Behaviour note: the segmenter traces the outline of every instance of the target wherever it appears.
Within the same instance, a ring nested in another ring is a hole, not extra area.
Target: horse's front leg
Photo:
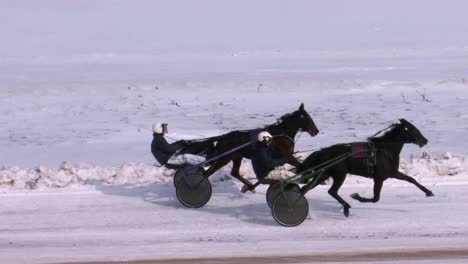
[[[349,210],[351,207],[345,200],[338,195],[338,191],[344,182],[345,178],[346,178],[346,174],[341,174],[343,175],[335,175],[333,178],[333,183],[329,190],[328,191],[329,195],[331,196],[340,203],[343,207],[343,212],[346,217],[350,216],[349,215]]]
[[[414,178],[407,175],[398,171],[397,172],[395,175],[393,175],[389,177],[393,178],[409,182],[415,185],[426,194],[427,197],[431,197],[434,196],[433,192],[428,189],[415,180]]]
[[[380,199],[381,190],[383,185],[383,180],[374,178],[374,188],[373,186],[374,197],[372,198],[368,198],[362,197],[357,193],[352,194],[351,197],[354,199],[364,203],[370,202],[375,203],[379,201]]]

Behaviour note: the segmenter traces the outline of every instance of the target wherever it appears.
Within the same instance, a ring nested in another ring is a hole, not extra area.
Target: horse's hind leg
[[[231,171],[231,175],[234,177],[241,177],[240,170],[240,169],[242,162],[243,157],[241,156],[237,156],[232,159],[233,163],[233,165]]]
[[[221,168],[228,164],[231,160],[232,159],[231,156],[228,156],[217,160],[204,174],[207,177],[211,176],[213,174]]]
[[[392,175],[391,178],[393,178],[409,182],[415,185],[426,194],[427,198],[428,197],[434,196],[433,192],[428,189],[422,185],[413,178],[409,176],[398,171],[396,174],[397,175]]]
[[[383,185],[383,180],[374,178],[374,188],[373,186],[374,197],[372,198],[368,198],[362,197],[357,193],[352,194],[351,197],[354,199],[364,203],[369,202],[375,203],[379,201],[380,199],[381,190]]]
[[[234,162],[234,166],[236,165],[235,162],[239,162],[239,167],[242,160],[242,157],[239,159],[235,157],[234,160],[232,155],[220,159],[216,161],[214,165],[209,168],[205,173],[204,175],[207,177],[211,176],[213,174],[218,170],[228,164],[231,160]],[[237,174],[238,175],[232,175],[232,176],[251,188],[253,185],[252,183],[241,176]]]
[[[344,210],[343,212],[346,217],[350,216],[349,215],[349,210],[351,207],[343,198],[338,195],[338,191],[344,182],[344,181],[346,177],[346,173],[342,175],[336,176],[332,176],[333,180],[333,184],[332,185],[328,191],[328,193],[342,205]]]
[[[233,166],[231,171],[231,175],[235,178],[242,182],[247,187],[243,187],[242,190],[242,192],[246,192],[248,190],[254,192],[255,188],[259,185],[257,184],[252,184],[249,180],[245,179],[241,174],[240,176],[240,169],[242,162],[243,157],[239,155],[232,159],[233,163]]]
[[[301,188],[301,190],[304,194],[313,189],[323,182],[327,180],[330,176],[325,173],[321,173],[321,174],[314,177],[318,177],[318,179],[316,178],[311,180],[305,185]]]

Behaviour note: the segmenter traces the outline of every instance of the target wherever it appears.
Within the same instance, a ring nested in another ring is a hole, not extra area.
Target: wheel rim
[[[182,177],[182,170],[185,168],[180,168],[182,169],[178,169],[176,170],[174,175],[173,180],[174,187],[178,186],[177,185],[177,184]]]
[[[266,200],[269,207],[271,208],[272,205],[274,200],[279,193],[281,193],[281,187],[279,183],[273,183],[275,184],[270,184],[270,185],[267,190],[266,195]]]
[[[187,177],[187,181],[184,179],[180,179],[176,187],[176,194],[178,199],[181,204],[187,207],[192,208],[198,208],[204,206],[209,200],[211,196],[212,192],[212,188],[209,180],[202,176],[198,174],[189,174],[189,177]]]
[[[183,174],[185,173],[186,175],[193,174],[198,174],[203,175],[203,173],[200,168],[195,167],[185,166],[186,167],[182,167],[176,170],[174,174],[173,181],[174,187],[176,187],[178,182],[183,178]]]
[[[292,190],[288,190],[283,193],[278,194],[278,196],[274,199],[271,210],[272,210],[272,214],[276,222],[283,226],[290,227],[296,226],[302,223],[306,218],[308,214],[309,209],[307,199],[300,193],[296,191]]]
[[[270,208],[271,208],[274,200],[277,196],[278,194],[282,193],[281,188],[281,184],[279,183],[273,183],[275,184],[271,184],[267,190],[266,197],[267,203]],[[290,184],[288,184],[285,188],[285,190],[293,190],[299,192],[300,192],[300,188],[299,185],[292,183]]]

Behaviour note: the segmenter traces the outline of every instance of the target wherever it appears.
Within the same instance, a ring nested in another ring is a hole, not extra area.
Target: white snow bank
[[[58,168],[48,168],[41,166],[33,169],[14,167],[4,167],[0,168],[0,188],[5,189],[33,190],[38,189],[61,188],[83,186],[90,186],[98,184],[108,184],[113,185],[136,184],[167,183],[172,181],[173,170],[168,169],[147,164],[140,164],[126,163],[117,167],[105,167],[93,166],[85,164],[75,164],[65,162]],[[400,170],[407,174],[418,178],[423,177],[450,176],[464,173],[467,167],[467,163],[464,157],[455,156],[448,152],[444,153],[434,153],[422,152],[421,154],[411,155],[410,160],[402,160],[400,164]],[[242,168],[244,172],[244,177],[251,179],[255,177],[249,164],[244,164]],[[215,181],[228,179],[224,176],[228,171],[221,173],[224,177],[217,177],[211,179]]]
[[[442,153],[438,153],[422,152],[421,154],[415,155],[411,155],[409,161],[402,161],[400,164],[400,169],[404,172],[409,175],[416,176],[450,176],[460,174],[465,172],[468,164],[464,157],[456,156],[453,155],[449,152]]]
[[[172,171],[162,167],[157,167],[145,164],[140,164],[126,163],[118,167],[106,167],[92,166],[84,164],[73,164],[65,162],[58,168],[48,168],[41,166],[34,169],[28,169],[16,167],[4,167],[0,169],[0,186],[15,189],[36,189],[59,188],[81,185],[92,185],[102,183],[119,185],[128,184],[153,183],[164,183],[170,181],[172,177]]]

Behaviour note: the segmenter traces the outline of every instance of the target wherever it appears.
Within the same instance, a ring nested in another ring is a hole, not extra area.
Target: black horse
[[[306,158],[297,171],[299,173],[345,153],[353,153],[355,147],[369,149],[371,153],[358,153],[348,158],[325,171],[320,177],[319,181],[323,181],[330,177],[333,178],[333,183],[328,193],[340,203],[344,209],[344,215],[348,217],[351,206],[343,199],[338,194],[338,190],[342,185],[348,173],[365,177],[372,178],[374,182],[374,186],[373,190],[374,194],[373,198],[368,198],[362,197],[357,193],[352,194],[351,197],[361,202],[371,202],[375,203],[379,201],[382,187],[384,181],[389,178],[393,178],[406,181],[415,185],[429,197],[434,195],[431,191],[419,183],[413,178],[398,171],[400,158],[399,156],[404,144],[409,143],[414,143],[421,147],[429,142],[414,125],[404,119],[399,119],[400,123],[393,124],[386,133],[381,136],[375,136],[369,137],[367,142],[361,142],[345,144],[339,144],[328,147],[315,152]]]
[[[301,104],[298,110],[291,113],[286,114],[277,120],[277,122],[259,129],[241,130],[230,132],[223,135],[196,141],[189,142],[188,146],[180,150],[179,153],[204,154],[208,159],[215,156],[223,153],[250,141],[256,140],[257,134],[262,131],[267,131],[274,136],[271,146],[275,157],[282,157],[291,165],[298,167],[301,163],[293,156],[294,148],[294,140],[299,130],[307,132],[312,136],[316,136],[319,131],[312,119],[304,108],[304,104]],[[252,149],[247,147],[236,152],[217,160],[205,173],[206,178],[218,170],[232,161],[233,165],[231,172],[232,176],[240,180],[252,190],[255,188],[253,184],[241,176],[239,171],[243,158],[250,158],[252,155]]]

